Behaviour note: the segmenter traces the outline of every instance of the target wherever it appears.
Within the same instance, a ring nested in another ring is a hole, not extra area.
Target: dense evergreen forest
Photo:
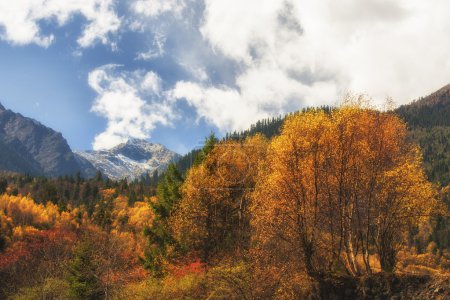
[[[111,181],[98,173],[93,179],[83,179],[80,175],[53,179],[13,174],[2,174],[0,185],[0,298],[11,299],[317,299],[371,299],[375,297],[424,298],[449,296],[450,273],[449,208],[450,204],[448,136],[449,123],[441,109],[401,107],[394,112],[378,112],[356,103],[338,108],[311,108],[281,117],[261,120],[245,131],[230,133],[220,140],[210,135],[201,149],[196,149],[168,167],[164,174],[150,174],[137,181]],[[420,120],[424,109],[435,117]],[[416,149],[413,143],[418,143],[424,155]],[[437,99],[449,99],[438,95]]]

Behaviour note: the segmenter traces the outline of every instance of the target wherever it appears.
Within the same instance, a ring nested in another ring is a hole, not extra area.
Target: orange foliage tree
[[[72,247],[76,240],[76,235],[73,231],[69,231],[61,228],[54,228],[46,230],[29,230],[34,227],[28,227],[22,231],[22,235],[20,239],[12,244],[2,253],[0,253],[0,279],[0,298],[6,297],[4,295],[16,291],[17,287],[24,286],[32,286],[36,284],[44,282],[47,278],[62,278],[65,276],[64,271],[65,263],[70,256]]]
[[[314,110],[289,117],[284,124],[281,135],[273,140],[268,151],[267,159],[261,169],[253,196],[252,219],[256,254],[265,257],[276,257],[282,266],[305,271],[311,276],[315,277],[344,268],[351,276],[371,272],[373,267],[370,261],[371,254],[376,253],[384,271],[392,271],[396,263],[396,255],[408,227],[425,219],[431,212],[436,202],[433,187],[425,178],[421,165],[421,156],[418,148],[407,142],[405,124],[394,115],[349,104],[329,113],[319,110]]]

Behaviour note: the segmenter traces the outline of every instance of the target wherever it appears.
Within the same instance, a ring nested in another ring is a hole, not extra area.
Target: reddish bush
[[[205,272],[206,265],[205,264],[201,262],[199,258],[197,258],[193,260],[192,261],[177,265],[172,265],[168,267],[169,271],[173,276],[178,278],[183,277],[187,275],[194,274],[201,274]]]

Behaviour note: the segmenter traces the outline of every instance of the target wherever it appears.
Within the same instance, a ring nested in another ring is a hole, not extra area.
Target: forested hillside
[[[337,108],[308,109],[282,118],[261,121],[246,132],[233,134],[220,141],[212,135],[206,139],[204,146],[167,169],[161,178],[156,174],[132,182],[107,180],[99,173],[92,179],[86,180],[78,176],[50,179],[10,174],[3,174],[0,187],[0,298],[13,299],[327,299],[415,298],[420,299],[449,297],[450,259],[448,235],[448,210],[450,188],[430,183],[423,168],[421,152],[411,141],[411,136],[404,122],[393,113],[375,111],[356,101]]]
[[[114,188],[118,194],[128,197],[131,204],[139,198],[156,195],[157,174],[155,173],[151,176],[143,177],[141,180],[129,181],[125,179],[118,181],[114,181],[104,177],[99,171],[96,176],[90,179],[83,178],[79,173],[74,176],[68,176],[56,178],[36,177],[25,175],[10,173],[2,173],[0,181],[0,193],[6,192],[14,196],[19,195],[29,195],[37,204],[44,204],[48,202],[52,202],[62,209],[69,205],[76,206],[84,205],[91,213],[93,208],[100,199],[100,192],[105,189]]]
[[[424,165],[427,175],[430,180],[443,186],[447,185],[450,181],[450,85],[447,85],[438,91],[426,97],[423,97],[407,105],[403,105],[396,109],[395,113],[399,115],[408,125],[409,136],[413,142],[418,144],[421,148],[424,158]],[[292,114],[285,115],[287,116],[266,119],[259,121],[253,125],[247,130],[240,132],[227,133],[224,140],[241,140],[259,133],[269,138],[271,138],[279,133],[285,119]],[[177,164],[180,170],[184,173],[191,167],[199,150],[195,150],[190,152],[179,160]],[[329,112],[333,109],[330,107],[321,107],[320,109]],[[313,108],[305,108],[301,112],[307,111]]]
[[[426,97],[420,99],[410,104],[399,107],[396,111],[408,124],[410,135],[413,141],[419,144],[423,152],[425,169],[430,179],[435,182],[438,182],[444,186],[450,182],[450,86],[449,84],[436,92]]]
[[[450,125],[450,84],[427,96],[414,101],[410,104],[401,106],[395,111],[409,124],[410,128],[449,127]]]

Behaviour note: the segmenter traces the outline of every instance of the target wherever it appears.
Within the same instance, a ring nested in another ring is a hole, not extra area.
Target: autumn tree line
[[[96,204],[101,198],[101,190],[113,188],[119,194],[127,197],[131,204],[144,196],[150,197],[156,195],[156,189],[160,175],[156,171],[151,174],[146,174],[140,178],[134,180],[130,180],[126,178],[118,181],[111,180],[98,171],[93,178],[83,178],[79,172],[73,176],[64,176],[56,178],[39,177],[22,174],[4,172],[0,174],[0,193],[7,193],[11,195],[29,195],[37,203],[42,203],[51,202],[57,205],[60,210],[64,210],[67,205],[77,206],[84,205],[91,215]]]
[[[174,168],[166,174],[167,186],[172,192],[170,197],[158,197],[159,205],[165,207],[164,222],[159,222],[149,234],[151,247],[146,256],[157,276],[164,276],[165,267],[181,257],[199,257],[204,264],[214,266],[223,261],[243,261],[251,268],[254,281],[265,278],[259,286],[263,297],[272,297],[282,281],[304,274],[318,281],[330,275],[343,275],[355,277],[381,272],[393,272],[397,269],[400,252],[411,245],[411,233],[433,222],[435,218],[448,216],[448,208],[438,194],[439,188],[429,182],[423,168],[421,150],[408,139],[407,125],[392,112],[383,112],[350,104],[337,109],[312,109],[287,117],[278,136],[268,139],[259,134],[236,140],[230,139],[220,142],[211,137],[207,142],[207,153],[189,169],[183,182]],[[448,188],[443,188],[441,192],[446,195]]]
[[[377,273],[411,272],[418,259],[422,261],[421,271],[446,273],[450,268],[449,250],[438,246],[430,238],[439,222],[448,218],[449,187],[431,183],[424,172],[422,152],[408,137],[407,125],[392,112],[382,112],[356,102],[349,102],[336,109],[310,109],[287,116],[279,130],[270,138],[258,133],[231,137],[220,141],[211,135],[191,159],[190,168],[184,172],[175,164],[170,165],[156,187],[148,181],[114,183],[106,180],[99,174],[93,182],[87,181],[96,194],[94,200],[74,203],[56,199],[65,192],[57,192],[55,201],[34,201],[28,183],[21,186],[21,192],[13,181],[8,182],[0,199],[0,297],[60,299],[55,293],[74,299],[181,299],[189,298],[240,299],[298,298],[315,282],[321,282],[331,277],[359,278]],[[73,179],[73,185],[80,185],[80,192],[86,188],[86,181]],[[418,239],[423,249],[417,249]]]

